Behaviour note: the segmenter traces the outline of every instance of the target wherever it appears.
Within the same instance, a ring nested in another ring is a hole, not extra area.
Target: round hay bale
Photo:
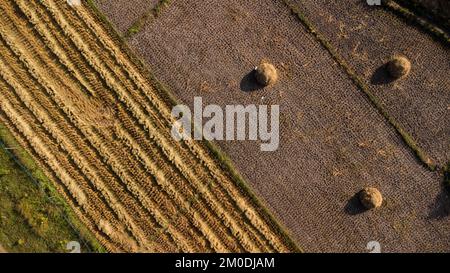
[[[367,209],[373,209],[381,207],[383,200],[383,198],[381,192],[377,189],[372,187],[368,187],[359,192],[359,199],[362,205]]]
[[[264,86],[272,85],[276,83],[278,79],[278,73],[275,67],[271,64],[266,62],[262,62],[257,68],[255,72],[256,79],[258,83]]]
[[[411,67],[411,63],[406,57],[398,56],[392,59],[387,65],[387,69],[392,78],[399,79],[405,77],[410,73]]]

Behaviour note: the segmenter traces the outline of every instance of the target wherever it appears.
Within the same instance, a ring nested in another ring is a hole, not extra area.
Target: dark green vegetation
[[[450,38],[448,34],[439,27],[432,22],[423,18],[418,16],[419,15],[426,16],[426,18],[430,18],[426,14],[426,9],[417,7],[417,5],[410,1],[394,1],[390,0],[385,3],[384,7],[402,18],[407,21],[407,22],[422,28],[426,31],[433,35],[434,38],[441,41],[446,45],[450,45]],[[442,23],[443,26],[446,27],[444,23]],[[400,3],[401,5],[397,4]],[[442,22],[444,21],[440,20]]]
[[[48,179],[31,158],[10,135],[6,128],[0,125],[0,244],[9,252],[66,252],[66,246],[69,241],[80,241],[82,252],[103,251],[103,249],[74,216],[69,208],[59,196]]]
[[[434,23],[450,31],[450,2],[447,0],[395,0],[400,4],[406,7],[412,11],[420,16],[425,17],[430,20]]]

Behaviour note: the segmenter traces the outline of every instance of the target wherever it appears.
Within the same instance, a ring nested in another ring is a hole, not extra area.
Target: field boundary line
[[[244,178],[240,175],[227,155],[224,154],[216,144],[208,141],[202,141],[201,145],[224,172],[228,176],[229,176],[235,185],[245,193],[253,204],[257,212],[261,213],[262,219],[267,222],[284,243],[294,252],[304,252],[291,237],[290,233],[288,231],[274,216],[268,209],[266,205],[255,195],[248,185]],[[158,81],[146,64],[145,65],[140,57],[129,47],[125,37],[118,34],[115,28],[109,20],[97,7],[93,0],[86,0],[89,8],[93,11],[93,15],[96,16],[105,28],[118,42],[118,46],[136,67],[155,89],[159,91],[162,99],[169,103],[168,104],[173,106],[178,105],[178,101],[170,90],[169,90]]]
[[[163,10],[169,6],[171,4],[172,0],[159,0],[157,4],[153,7],[151,7],[140,17],[134,21],[132,25],[128,28],[123,37],[126,39],[129,39],[136,34],[140,32],[145,25],[152,19],[156,19],[161,14]]]
[[[435,171],[438,167],[422,148],[421,149],[415,140],[388,112],[383,106],[379,99],[370,91],[368,86],[364,82],[351,67],[344,58],[340,56],[340,55],[330,42],[322,35],[318,32],[316,28],[291,0],[282,0],[285,4],[310,34],[312,34],[315,38],[322,46],[341,67],[352,81],[366,96],[372,104],[378,111],[395,130],[404,142],[410,149],[420,163],[421,163],[431,171]]]

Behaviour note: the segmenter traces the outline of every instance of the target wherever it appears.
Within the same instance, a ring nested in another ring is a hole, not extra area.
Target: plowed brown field
[[[356,0],[346,1],[345,5],[340,1],[318,0],[294,0],[297,6],[306,16],[315,27],[355,70],[357,74],[363,78],[369,89],[380,101],[390,115],[394,117],[438,166],[444,166],[450,159],[450,128],[448,120],[450,120],[450,54],[447,46],[433,39],[432,36],[383,9],[369,6],[364,1]],[[411,73],[405,80],[395,81],[390,80],[382,66],[394,55],[405,55],[412,63]]]
[[[140,251],[163,252],[177,251],[196,252],[231,252],[252,251],[285,252],[298,250],[257,202],[218,162],[203,142],[176,142],[170,134],[172,121],[170,100],[123,51],[121,43],[87,6],[71,7],[65,1],[51,0],[34,1],[22,0],[5,0],[0,2],[0,118],[56,182],[58,188],[68,200],[77,214],[110,251]]]

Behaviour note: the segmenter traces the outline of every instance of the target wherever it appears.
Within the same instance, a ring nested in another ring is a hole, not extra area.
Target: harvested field
[[[218,142],[256,192],[293,234],[300,246],[309,252],[365,252],[367,242],[374,240],[381,242],[383,252],[450,251],[449,217],[446,205],[449,201],[443,190],[440,175],[425,168],[394,129],[355,85],[341,67],[297,19],[282,1],[261,0],[255,1],[221,0],[196,1],[180,0],[173,3],[158,20],[152,22],[130,40],[130,44],[147,62],[157,77],[188,105],[192,107],[194,96],[202,96],[205,104],[217,104],[221,106],[232,104],[279,104],[281,113],[280,149],[273,153],[260,152],[259,143],[246,141]],[[439,146],[430,141],[430,153],[443,160],[447,151],[441,149],[445,144],[445,116],[442,107],[445,96],[434,88],[404,99],[410,103],[405,109],[413,112],[411,104],[418,108],[418,95],[436,102],[435,114],[441,118],[430,117],[425,126],[438,132],[432,138]],[[262,59],[266,59],[279,69],[280,79],[275,86],[255,91],[250,88],[246,76]],[[386,201],[382,209],[363,213],[353,195],[366,186],[374,186],[380,189]],[[447,67],[440,58],[448,58],[443,49],[428,39],[418,41],[432,45],[435,56],[428,56],[445,70]],[[430,79],[444,84],[441,70],[435,69]],[[389,19],[398,25],[398,20],[387,15]],[[415,71],[422,69],[419,61]],[[391,98],[386,90],[385,100]]]
[[[95,0],[95,2],[101,11],[112,20],[115,24],[115,26],[120,33],[124,33],[132,26],[133,22],[137,21],[141,17],[149,10],[153,8],[160,0],[100,0]]]
[[[375,96],[390,115],[411,135],[414,142],[427,153],[431,160],[442,168],[450,158],[450,127],[448,123],[450,119],[450,55],[448,47],[420,29],[407,23],[386,10],[368,6],[364,1],[354,0],[348,1],[344,6],[340,1],[310,0],[295,0],[296,6],[309,20],[319,33],[323,35],[364,81],[371,93]],[[411,74],[406,78],[398,81],[393,81],[386,75],[383,65],[394,55],[404,55],[412,62]]]
[[[175,142],[170,133],[171,125],[174,121],[170,114],[172,102],[169,97],[126,52],[121,42],[88,6],[70,7],[65,1],[49,0],[36,1],[18,0],[4,0],[0,5],[0,119],[40,164],[83,222],[109,251],[190,252],[288,252],[299,250],[239,180],[215,158],[206,143],[189,141]]]

